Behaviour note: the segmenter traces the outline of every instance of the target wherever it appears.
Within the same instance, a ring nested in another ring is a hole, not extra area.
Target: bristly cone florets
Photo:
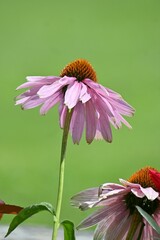
[[[76,77],[76,79],[80,82],[84,80],[85,79],[89,79],[95,82],[97,82],[96,72],[94,70],[92,66],[87,60],[83,59],[78,59],[68,64],[62,71],[60,75],[60,77],[68,76],[69,77]]]
[[[155,170],[154,168],[150,167],[146,167],[144,168],[143,168],[138,171],[131,176],[128,180],[129,182],[134,183],[140,184],[141,186],[145,188],[146,187],[151,187],[155,190],[157,191],[156,185],[154,183],[150,175],[149,170]]]

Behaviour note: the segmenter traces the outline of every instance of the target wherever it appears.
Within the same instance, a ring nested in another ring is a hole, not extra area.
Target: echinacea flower
[[[78,227],[78,229],[82,229],[87,228],[94,225],[97,225],[94,236],[94,240],[122,240],[131,239],[135,240],[139,239],[143,240],[160,239],[160,234],[157,233],[137,210],[136,206],[140,207],[152,217],[159,226],[160,222],[160,196],[157,190],[156,186],[152,180],[149,173],[150,167],[146,167],[137,172],[130,177],[128,181],[120,179],[121,184],[109,183],[104,184],[98,188],[92,188],[79,193],[72,198],[71,201],[74,206],[78,207],[82,210],[84,210],[95,207],[100,207],[100,209],[84,220]]]
[[[23,109],[30,109],[42,105],[39,112],[43,115],[47,113],[55,104],[59,103],[59,107],[60,125],[62,129],[64,126],[67,110],[72,110],[72,117],[70,127],[70,131],[72,135],[73,142],[79,144],[85,126],[86,128],[86,139],[88,143],[92,142],[94,138],[99,139],[104,139],[110,143],[112,140],[112,135],[110,123],[116,128],[119,129],[123,122],[127,127],[131,128],[130,124],[121,116],[132,116],[135,110],[117,93],[97,83],[97,79],[96,74],[89,62],[83,59],[79,59],[70,63],[64,68],[59,76],[49,76],[45,77],[39,76],[31,76],[27,77],[28,82],[21,85],[16,89],[29,88],[28,90],[17,97],[16,105],[21,105]]]

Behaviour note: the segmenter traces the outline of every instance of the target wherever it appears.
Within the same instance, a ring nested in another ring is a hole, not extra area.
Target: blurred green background
[[[69,219],[77,223],[88,215],[71,207],[69,201],[71,196],[83,189],[100,185],[105,182],[117,182],[120,177],[126,179],[133,173],[142,167],[150,165],[160,169],[159,145],[160,97],[160,0],[83,0],[79,1],[73,0],[64,1],[60,0],[0,0],[0,76],[1,88],[0,101],[0,140],[0,198],[7,203],[25,206],[47,200],[55,205],[58,179],[59,159],[62,131],[59,127],[57,107],[53,109],[44,117],[39,115],[39,109],[24,111],[14,105],[14,97],[21,92],[15,92],[16,87],[24,82],[27,75],[58,75],[63,67],[70,62],[78,58],[84,58],[89,60],[95,69],[100,83],[120,93],[136,110],[135,117],[128,120],[134,129],[130,130],[124,126],[121,130],[113,130],[113,143],[109,144],[103,141],[95,141],[89,146],[83,138],[79,146],[73,144],[70,136],[67,152],[64,198],[62,212],[62,219]],[[46,213],[41,213],[25,223],[49,225],[53,219]],[[2,223],[8,223],[13,216],[4,216]]]

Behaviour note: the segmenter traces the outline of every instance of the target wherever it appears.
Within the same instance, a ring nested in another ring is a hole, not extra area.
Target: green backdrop
[[[77,223],[88,214],[79,211],[71,207],[69,201],[71,196],[83,189],[100,185],[105,182],[118,182],[119,177],[126,179],[138,169],[149,165],[160,169],[159,145],[160,99],[160,0],[83,0],[79,1],[73,0],[13,0],[0,0],[0,80],[1,85],[0,104],[0,197],[7,203],[25,206],[43,201],[52,202],[55,206],[56,198],[60,150],[62,131],[59,127],[57,107],[53,109],[44,117],[40,116],[38,108],[26,111],[22,111],[19,106],[14,106],[14,97],[22,91],[15,92],[16,87],[24,82],[27,75],[58,75],[63,67],[68,63],[78,58],[84,58],[89,60],[97,72],[99,83],[120,93],[136,110],[135,118],[127,119],[134,129],[130,130],[124,126],[121,130],[113,130],[113,143],[109,144],[103,141],[95,141],[89,146],[83,138],[79,146],[73,144],[70,136],[68,146],[65,179],[65,187],[62,214],[63,219],[68,218]],[[51,224],[52,218],[46,213],[42,213],[30,219],[27,223],[42,224],[47,225]],[[13,216],[4,216],[1,223],[6,224],[11,220]]]

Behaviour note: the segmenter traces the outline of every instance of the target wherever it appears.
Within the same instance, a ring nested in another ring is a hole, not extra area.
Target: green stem
[[[131,225],[127,236],[126,239],[127,240],[132,240],[134,236],[138,226],[141,220],[141,218],[140,214],[136,211],[137,212],[133,213]]]
[[[56,212],[56,217],[54,221],[53,228],[52,240],[56,240],[57,238],[58,230],[60,223],[60,217],[62,201],[63,193],[64,181],[64,177],[65,159],[67,143],[68,136],[69,130],[72,114],[72,109],[70,112],[69,109],[67,111],[63,133],[61,149],[60,165],[59,172],[59,176],[58,193],[57,199]]]

